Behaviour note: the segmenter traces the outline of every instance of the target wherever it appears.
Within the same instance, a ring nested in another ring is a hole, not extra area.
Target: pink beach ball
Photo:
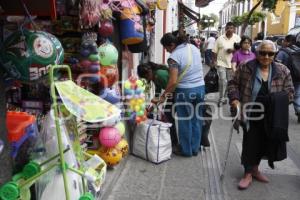
[[[113,127],[105,127],[100,130],[99,139],[100,143],[104,146],[110,148],[114,147],[120,142],[121,138],[121,136],[118,130],[119,129],[117,129]]]

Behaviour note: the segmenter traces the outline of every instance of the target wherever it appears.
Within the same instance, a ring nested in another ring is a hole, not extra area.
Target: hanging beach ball
[[[98,155],[106,162],[107,166],[111,167],[118,164],[122,158],[122,152],[119,150],[115,148],[107,148],[103,146],[99,149]]]
[[[26,81],[36,80],[42,77],[48,73],[48,65],[57,63],[58,64],[62,63],[64,58],[64,52],[61,44],[59,40],[54,36],[46,32],[40,31],[31,31],[24,29],[26,30],[16,32],[11,35],[4,41],[3,46],[0,50],[0,57],[4,68],[10,77],[16,79]]]
[[[117,64],[118,58],[118,52],[116,48],[111,44],[107,43],[103,43],[98,49],[98,52],[100,57],[100,61],[101,65],[106,66],[114,65]]]
[[[116,145],[115,149],[116,149],[122,152],[122,156],[123,158],[128,154],[129,148],[128,142],[124,139],[123,139]]]
[[[100,130],[99,139],[100,143],[104,146],[109,148],[114,147],[119,143],[121,139],[121,135],[120,135],[118,130],[116,128],[112,127],[105,127]]]
[[[100,28],[98,29],[98,33],[103,37],[108,37],[112,35],[114,30],[113,25],[111,21],[105,20],[107,21],[102,21],[100,24]]]

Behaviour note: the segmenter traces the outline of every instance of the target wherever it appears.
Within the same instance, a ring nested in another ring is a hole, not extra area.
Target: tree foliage
[[[262,12],[253,12],[248,21],[249,26],[250,25],[254,25],[254,24],[264,20],[264,19],[266,16],[266,14]],[[233,16],[231,19],[231,21],[236,25],[234,26],[239,26],[243,24],[246,21],[249,14],[249,12],[244,13],[242,16]]]
[[[209,15],[211,16],[207,15],[202,15],[202,16],[200,20],[200,24],[203,30],[204,29],[208,27],[213,26],[214,26],[214,25],[218,20],[218,16],[214,14]],[[211,20],[213,20],[213,22],[208,22]]]
[[[246,15],[246,18],[245,16],[235,17],[231,18],[236,22],[233,22],[243,26],[242,27],[241,34],[245,34],[244,33],[246,29],[249,24],[252,25],[262,20],[263,20],[262,15],[264,13],[255,12],[255,11],[262,3],[262,6],[263,10],[274,11],[276,7],[278,0],[258,0],[254,6],[252,8]],[[234,0],[237,2],[235,3],[243,2],[246,0]]]

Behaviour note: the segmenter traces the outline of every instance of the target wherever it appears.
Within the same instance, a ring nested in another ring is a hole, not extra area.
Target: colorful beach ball
[[[118,130],[120,135],[122,136],[120,137],[123,137],[125,133],[125,126],[123,122],[118,122],[114,127]]]
[[[109,148],[114,147],[119,143],[121,139],[121,135],[119,133],[118,129],[117,129],[113,127],[105,127],[100,130],[99,139],[100,143],[104,146]]]
[[[122,157],[124,157],[128,154],[129,148],[128,142],[124,139],[123,139],[116,145],[115,149],[116,149],[122,152]]]
[[[114,65],[117,64],[118,60],[118,52],[116,48],[111,44],[107,43],[103,43],[98,49],[98,52],[100,57],[100,61],[101,65],[106,66]]]
[[[99,150],[98,155],[106,162],[107,166],[111,167],[118,164],[122,158],[122,152],[119,150],[115,148],[107,148],[102,146]]]

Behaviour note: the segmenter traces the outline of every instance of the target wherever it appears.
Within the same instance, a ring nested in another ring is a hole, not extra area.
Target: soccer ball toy
[[[99,149],[98,155],[106,162],[107,166],[111,167],[118,164],[122,158],[122,152],[119,150],[115,148],[107,148],[103,146]]]

